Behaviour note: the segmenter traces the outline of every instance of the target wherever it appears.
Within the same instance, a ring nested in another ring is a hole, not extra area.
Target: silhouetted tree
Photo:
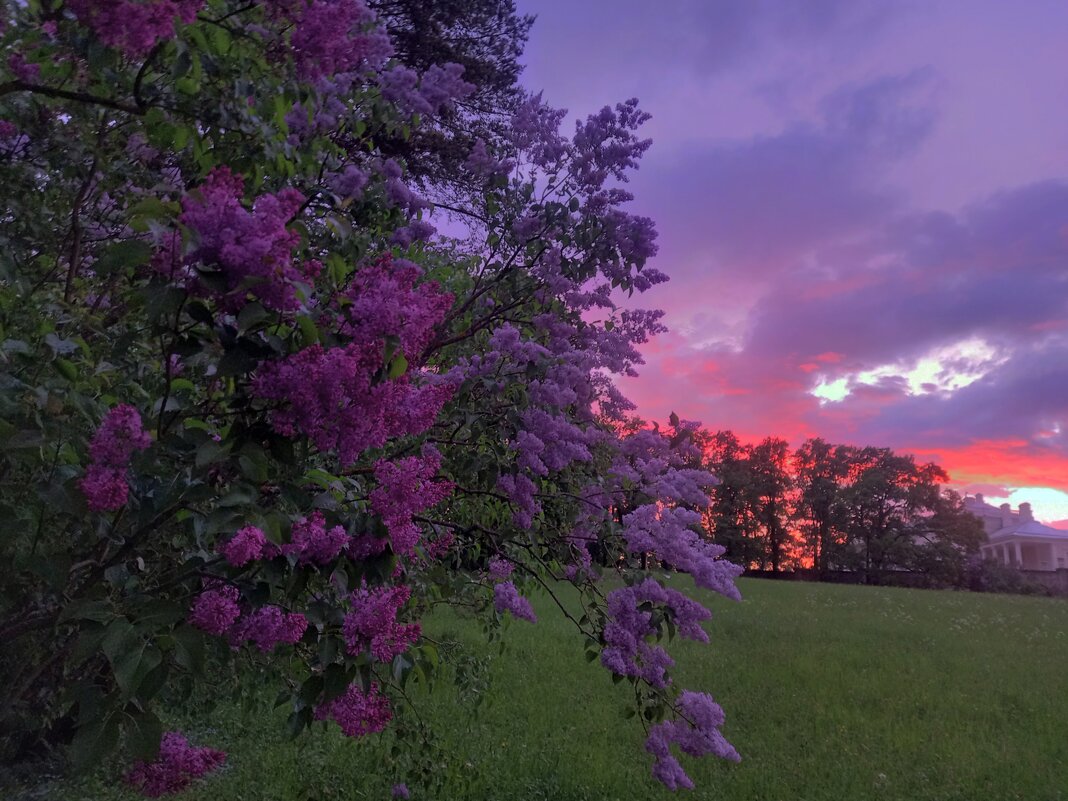
[[[758,444],[750,448],[748,457],[750,478],[748,489],[748,504],[757,530],[762,540],[764,559],[773,572],[779,572],[784,565],[790,534],[788,526],[789,495],[794,485],[793,478],[789,471],[789,443],[784,439],[776,437],[767,437]]]
[[[843,485],[849,474],[849,449],[844,446],[831,444],[820,438],[807,439],[793,454],[793,468],[797,491],[793,516],[800,527],[800,534],[811,556],[813,568],[821,573],[830,568],[832,554],[841,543],[847,516],[843,494]]]
[[[948,480],[946,473],[934,463],[918,465],[912,455],[897,455],[888,448],[869,447],[850,449],[850,481],[843,494],[848,512],[847,529],[853,544],[859,551],[860,565],[868,582],[877,581],[882,570],[890,564],[900,565],[908,560],[908,541],[914,530],[914,517],[934,509],[940,496],[939,482]]]
[[[911,557],[909,567],[927,576],[934,585],[964,587],[970,582],[969,566],[973,563],[986,536],[982,521],[964,508],[962,497],[952,490],[943,490],[936,501],[930,514],[916,518],[911,543]]]
[[[749,467],[748,448],[742,444],[734,433],[728,430],[721,430],[711,434],[705,447],[708,468],[716,475],[719,483],[712,489],[710,510],[708,516],[710,532],[714,541],[726,548],[726,559],[748,568],[759,558],[750,534],[752,527],[747,500],[749,496],[749,485],[752,479]]]

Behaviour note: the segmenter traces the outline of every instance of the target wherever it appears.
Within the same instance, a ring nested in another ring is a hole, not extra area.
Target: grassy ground
[[[693,798],[731,801],[992,800],[1051,801],[1068,798],[1068,602],[1047,599],[829,585],[742,580],[743,603],[712,600],[711,646],[675,642],[679,684],[712,692],[728,713],[724,732],[744,756],[739,766],[705,759],[684,763],[699,788]],[[627,685],[613,685],[599,664],[586,664],[579,641],[542,598],[536,627],[517,621],[506,630],[504,654],[479,645],[479,633],[463,619],[442,615],[430,627],[471,642],[489,658],[490,689],[477,715],[447,687],[423,699],[423,711],[448,749],[464,758],[442,799],[665,799],[671,795],[650,779],[640,724],[623,718]],[[180,799],[291,801],[386,798],[393,777],[381,775],[389,740],[352,742],[333,732],[318,732],[295,743],[284,741],[267,711],[244,713],[226,705],[212,712],[196,739],[231,752],[227,771],[185,793]],[[126,799],[124,791],[95,780],[87,785],[54,791],[55,798]]]

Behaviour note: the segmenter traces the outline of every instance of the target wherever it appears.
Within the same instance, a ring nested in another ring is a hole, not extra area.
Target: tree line
[[[985,536],[981,521],[964,509],[962,496],[942,486],[949,478],[938,464],[918,462],[914,456],[883,447],[834,444],[818,437],[807,439],[794,450],[784,438],[770,436],[754,443],[745,443],[731,430],[695,431],[705,464],[720,480],[711,491],[704,521],[711,538],[726,549],[726,558],[748,568],[776,573],[799,568],[810,569],[821,575],[837,571],[859,572],[866,581],[877,582],[891,571],[907,570],[926,574],[935,584],[963,584],[970,559],[974,559]]]

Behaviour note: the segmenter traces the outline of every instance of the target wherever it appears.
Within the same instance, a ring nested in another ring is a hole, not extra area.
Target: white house
[[[981,519],[987,534],[987,542],[980,547],[983,557],[1000,561],[1006,565],[1026,570],[1049,571],[1068,568],[1068,532],[1047,526],[1033,519],[1030,503],[1020,503],[1017,511],[1013,511],[1009,503],[1004,503],[997,507],[985,502],[982,494],[963,498],[965,509]]]

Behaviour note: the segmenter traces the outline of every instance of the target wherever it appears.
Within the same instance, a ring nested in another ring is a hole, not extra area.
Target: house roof
[[[1001,529],[990,534],[988,540],[992,542],[1002,541],[1016,537],[1068,540],[1068,531],[1053,528],[1033,520],[1018,523]]]

